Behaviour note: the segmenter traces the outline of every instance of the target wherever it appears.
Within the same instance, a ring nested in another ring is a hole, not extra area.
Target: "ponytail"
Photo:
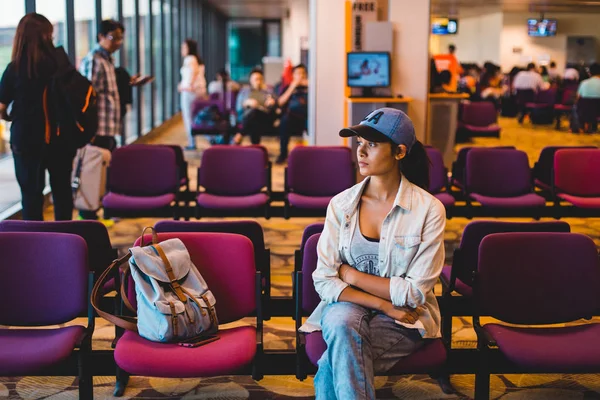
[[[412,147],[409,153],[404,158],[400,160],[399,165],[400,172],[412,183],[420,187],[425,190],[429,190],[429,185],[430,179],[429,175],[430,163],[425,147],[421,142],[417,140]]]

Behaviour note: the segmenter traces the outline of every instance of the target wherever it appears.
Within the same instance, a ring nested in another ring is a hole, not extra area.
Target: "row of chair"
[[[491,316],[509,323],[534,325],[565,322],[593,316],[600,304],[595,289],[600,283],[600,267],[594,243],[588,237],[569,233],[569,225],[563,222],[535,223],[473,222],[467,226],[451,267],[445,267],[441,277],[444,287],[442,299],[443,339],[430,340],[419,351],[400,361],[390,374],[417,373],[443,374],[449,345],[448,320],[455,314],[449,293],[466,285],[473,289],[464,295],[473,298],[472,311],[480,345],[481,367],[477,375],[478,397],[485,398],[486,379],[490,369],[489,348],[493,343],[510,362],[526,371],[598,372],[600,356],[592,348],[599,334],[596,324],[565,328],[508,328],[497,324],[479,325],[479,315]],[[0,246],[6,265],[17,265],[0,283],[0,298],[7,302],[17,297],[21,299],[15,307],[4,308],[0,313],[0,324],[19,326],[62,324],[82,314],[89,316],[87,327],[75,326],[52,329],[1,329],[0,375],[51,374],[54,367],[75,356],[79,359],[80,391],[83,398],[90,398],[91,378],[89,367],[90,341],[94,326],[94,315],[88,300],[93,274],[103,270],[99,262],[93,266],[90,255],[106,261],[113,251],[100,234],[101,224],[91,221],[58,222],[2,221],[0,225]],[[196,349],[184,349],[175,345],[149,342],[133,332],[119,333],[114,355],[118,368],[116,394],[122,394],[130,374],[167,377],[198,377],[250,372],[255,379],[261,379],[263,303],[266,283],[256,262],[265,263],[264,242],[253,242],[259,234],[248,221],[209,223],[163,221],[156,224],[159,242],[176,236],[183,241],[217,299],[219,319],[222,324],[248,317],[255,319],[256,327],[240,327],[221,330],[219,341]],[[323,224],[314,224],[305,230],[296,259],[294,279],[295,317],[297,326],[320,303],[311,278],[317,262],[316,246]],[[297,378],[304,379],[309,361],[314,367],[326,346],[319,333],[297,334]],[[565,363],[563,358],[568,341],[574,337],[578,345]],[[131,280],[126,296],[135,305],[135,291]],[[26,280],[31,296],[17,296]],[[104,256],[95,240],[104,241]]]
[[[388,374],[425,373],[443,377],[451,343],[452,319],[454,315],[471,315],[478,339],[478,365],[476,376],[475,399],[489,399],[490,374],[497,366],[492,354],[494,348],[510,372],[533,373],[545,372],[580,373],[600,373],[600,353],[596,344],[600,336],[600,324],[588,323],[558,328],[545,325],[589,319],[598,312],[600,305],[597,288],[600,283],[600,264],[595,244],[588,236],[570,233],[570,226],[564,222],[536,223],[518,223],[478,221],[469,224],[465,229],[459,248],[455,250],[452,266],[445,266],[440,277],[444,288],[441,305],[442,317],[442,339],[432,339],[414,353],[398,362]],[[298,331],[303,317],[309,315],[321,301],[311,279],[317,263],[317,244],[324,225],[315,223],[306,229],[302,239],[302,246],[296,257],[294,286],[296,331],[297,379],[304,380],[309,370],[313,370],[326,348],[321,332],[303,333]],[[469,300],[468,312],[456,313],[454,291]],[[479,316],[490,316],[503,322],[482,325]]]
[[[491,148],[464,147],[460,150],[456,160],[453,164],[451,177],[447,178],[447,172],[444,167],[442,157],[438,150],[428,147],[427,151],[431,162],[431,180],[430,191],[448,208],[454,207],[456,200],[464,200],[469,208],[477,201],[482,207],[494,209],[532,209],[532,216],[536,216],[536,210],[545,207],[547,201],[552,201],[557,208],[561,206],[561,201],[567,202],[574,207],[596,210],[600,210],[600,188],[596,174],[600,165],[600,149],[590,146],[576,147],[554,146],[544,148],[533,169],[530,168],[527,154],[510,146]]]

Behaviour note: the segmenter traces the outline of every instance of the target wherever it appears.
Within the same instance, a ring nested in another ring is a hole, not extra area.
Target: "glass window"
[[[152,95],[154,98],[154,127],[159,125],[164,121],[163,106],[163,90],[164,86],[163,71],[163,61],[164,57],[163,53],[163,43],[161,33],[162,26],[161,15],[161,0],[152,0],[153,35],[152,40],[154,72],[155,80],[152,86]]]
[[[266,56],[275,57],[281,57],[281,48],[280,21],[271,21],[266,23],[265,29],[266,33],[267,52]]]
[[[152,40],[150,33],[151,23],[151,13],[149,9],[152,0],[139,0],[139,21],[140,25],[138,30],[140,45],[140,61],[138,73],[142,75],[152,75],[152,61],[150,55]],[[139,90],[142,94],[142,135],[147,133],[153,128],[152,113],[152,93],[153,83],[147,83]]]
[[[172,46],[174,39],[174,35],[171,11],[171,6],[170,2],[165,1],[163,5],[165,26],[165,39],[163,43],[164,48],[163,51],[163,57],[165,61],[165,99],[164,108],[166,115],[165,120],[173,115],[172,110],[174,88],[173,75]]]
[[[54,42],[56,46],[62,46],[66,48],[66,1],[46,0],[37,0],[36,5],[36,12],[45,16],[52,24],[54,28]]]
[[[138,73],[139,66],[136,54],[136,34],[137,28],[135,24],[135,8],[134,0],[123,0],[123,24],[125,29],[123,47],[121,48],[123,64],[131,76]],[[133,104],[128,107],[128,111],[124,118],[124,126],[126,138],[126,142],[129,143],[137,136],[138,129],[137,122],[137,103],[139,100],[139,92],[137,88],[133,88]]]
[[[95,0],[76,0],[74,5],[76,49],[76,54],[75,63],[77,67],[84,56],[85,57],[92,48],[96,42],[95,11]],[[46,0],[51,2],[55,5],[55,0]]]
[[[104,20],[111,19],[118,20],[118,5],[117,0],[102,0],[102,19]]]

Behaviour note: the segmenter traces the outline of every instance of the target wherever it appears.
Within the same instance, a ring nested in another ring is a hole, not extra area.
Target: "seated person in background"
[[[540,66],[539,71],[540,74],[544,82],[550,82],[550,79],[548,69],[546,66]]]
[[[556,63],[555,61],[551,61],[549,65],[548,71],[548,75],[550,82],[556,82],[560,80],[561,79],[560,74],[557,68],[556,67]]]
[[[456,92],[452,87],[451,82],[452,80],[452,76],[449,70],[444,70],[440,72],[439,77],[439,86],[438,86],[433,89],[433,93],[456,93]]]
[[[499,105],[499,98],[503,96],[507,88],[502,86],[502,76],[499,70],[495,69],[491,70],[486,72],[482,75],[480,83],[480,95],[482,100],[490,101],[494,103],[498,108]]]
[[[587,98],[600,98],[600,63],[594,63],[589,67],[591,77],[582,81],[579,86],[577,94],[578,94],[578,97]]]
[[[536,71],[536,67],[534,63],[529,63],[526,70],[518,73],[515,77],[513,83],[513,89],[516,93],[517,90],[533,90],[536,91],[545,89],[548,85],[544,81],[541,75]]]
[[[287,86],[282,88],[278,103],[282,110],[280,125],[280,154],[275,162],[279,163],[284,163],[288,156],[288,145],[290,136],[301,134],[307,127],[308,93],[308,87],[307,70],[305,65],[299,64],[292,69],[292,82]]]
[[[274,116],[274,107],[276,103],[273,93],[268,90],[264,80],[264,76],[262,71],[258,69],[253,69],[250,74],[249,79],[250,86],[242,88],[239,93],[237,99],[236,110],[240,121],[242,125],[242,133],[237,133],[234,138],[234,144],[240,144],[244,135],[249,135],[251,139],[252,144],[260,144],[261,134],[273,128]]]
[[[575,88],[578,86],[580,77],[579,72],[577,69],[570,67],[565,70],[563,78],[563,86],[566,87]]]
[[[222,69],[218,71],[216,75],[215,80],[211,81],[208,86],[208,95],[215,94],[223,94],[223,81],[225,80],[227,83],[227,91],[230,92],[240,91],[240,84],[230,79],[229,74],[226,69]]]

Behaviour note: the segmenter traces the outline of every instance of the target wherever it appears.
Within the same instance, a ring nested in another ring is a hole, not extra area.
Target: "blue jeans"
[[[317,400],[342,399],[375,399],[374,376],[388,371],[403,357],[409,355],[422,346],[423,340],[416,329],[409,329],[397,324],[388,316],[350,302],[339,302],[328,305],[324,310],[321,321],[323,337],[328,347],[318,362],[318,371],[314,379]]]

